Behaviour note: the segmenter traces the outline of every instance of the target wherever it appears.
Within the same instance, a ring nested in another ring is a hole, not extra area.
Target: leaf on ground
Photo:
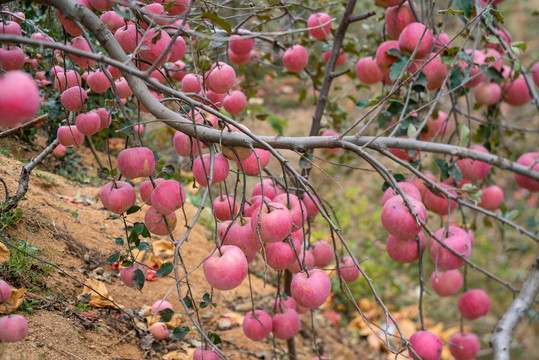
[[[0,242],[0,264],[1,264],[9,260],[10,256],[10,252],[6,245],[5,244]]]
[[[82,290],[81,297],[88,293],[90,294],[90,299],[88,305],[92,307],[108,307],[117,308],[111,301],[115,301],[110,295],[108,290],[106,286],[103,282],[96,280],[91,279],[87,279]],[[95,291],[96,291],[100,294],[99,296]],[[91,289],[95,290],[94,292]]]
[[[166,240],[158,240],[160,241],[156,241],[152,242],[153,254],[156,256],[163,258],[170,258],[174,256],[174,246],[170,241]]]
[[[6,301],[7,308],[8,308],[10,313],[14,311],[19,308],[22,304],[24,299],[24,294],[26,293],[26,289],[24,288],[17,289],[12,287],[11,290],[11,294],[10,298]],[[5,314],[6,312],[6,305],[5,307],[3,303],[1,307],[0,305],[0,314]]]

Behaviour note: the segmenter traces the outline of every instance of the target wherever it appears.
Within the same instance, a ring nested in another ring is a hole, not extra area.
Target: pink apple
[[[289,235],[292,230],[293,222],[291,214],[287,207],[280,203],[271,202],[266,205],[265,203],[260,207],[253,211],[251,218],[251,226],[253,233],[256,237],[260,236],[260,239],[264,242],[278,242],[283,240]]]
[[[198,94],[203,97],[205,100],[203,101],[206,105],[218,110],[222,107],[224,99],[224,95],[210,90],[206,91],[203,92]]]
[[[245,255],[240,248],[232,245],[225,245],[220,248],[220,251],[216,249],[206,258],[203,265],[203,269],[206,279],[211,286],[219,290],[230,290],[235,288],[241,284],[247,274],[248,267],[248,263]]]
[[[139,54],[142,59],[152,64],[153,64],[164,51],[170,42],[171,40],[170,36],[164,31],[155,31],[151,29],[147,31],[142,42],[142,48],[147,48],[140,51]],[[165,56],[158,65],[159,66],[163,65],[167,61],[169,56]],[[148,64],[142,65],[143,69],[149,67]]]
[[[318,215],[319,211],[315,203],[316,202],[320,206],[320,202],[316,196],[317,195],[311,194],[312,198],[306,193],[305,193],[302,200],[306,208],[308,217],[312,219]]]
[[[332,262],[334,258],[334,250],[332,246],[328,243],[324,241],[317,241],[313,246],[311,252],[314,258],[314,266],[320,268],[324,268]]]
[[[272,308],[275,314],[276,313],[281,313],[287,309],[291,309],[295,310],[297,306],[297,305],[295,301],[291,296],[287,296],[287,298],[285,301],[284,297],[278,297],[273,303]]]
[[[245,55],[250,54],[254,47],[255,39],[253,38],[245,38],[245,35],[231,35],[230,37],[231,41],[229,43],[229,48],[234,54],[239,55]]]
[[[474,93],[475,100],[478,104],[485,105],[494,105],[500,101],[502,93],[502,89],[497,83],[493,82],[483,82],[476,86]]]
[[[521,106],[527,104],[531,99],[530,90],[529,90],[524,78],[522,74],[518,78],[510,82],[504,86],[503,91],[504,92],[503,97],[506,102],[511,105],[516,106]]]
[[[410,350],[409,353],[410,357],[415,360],[421,359],[422,360],[439,360],[441,357],[443,349],[443,344],[441,340],[438,336],[433,333],[426,331],[418,331],[411,336],[409,340],[411,349],[415,351],[420,358],[416,357]]]
[[[286,50],[282,58],[283,64],[288,71],[295,72],[299,72],[303,70],[307,65],[309,58],[308,52],[303,46],[299,45],[294,45],[294,46]]]
[[[449,343],[449,349],[451,353],[456,360],[471,360],[476,358],[479,352],[480,348],[480,342],[478,338],[474,333],[468,332],[457,332],[450,336]]]
[[[202,186],[207,187],[210,176],[211,156],[210,154],[206,154],[196,158],[193,163],[193,174],[196,182]],[[215,154],[213,158],[212,180],[211,184],[216,184],[225,180],[229,173],[229,164],[227,159],[221,154]]]
[[[186,44],[184,39],[180,36],[178,36],[174,42],[174,43],[170,51],[169,62],[175,62],[183,58],[186,52]]]
[[[511,43],[511,37],[507,29],[505,29],[499,28],[494,31],[499,35],[505,40],[506,44],[510,45]],[[504,53],[503,45],[502,47],[501,43],[495,42],[487,42],[487,48],[495,49],[496,50],[500,53]],[[497,3],[497,0],[492,3]]]
[[[74,112],[82,108],[87,98],[86,90],[79,86],[75,86],[65,90],[61,95],[61,102],[68,112],[69,111]]]
[[[5,342],[15,342],[19,341],[23,339],[27,336],[29,328],[27,320],[23,316],[19,315],[8,315],[0,318],[0,341]]]
[[[107,110],[108,109],[102,108],[98,108],[94,111],[99,115],[100,119],[100,130],[105,129],[109,127],[112,121],[112,117]]]
[[[389,72],[390,66],[394,64],[397,61],[398,57],[396,56],[386,54],[387,51],[391,49],[399,49],[399,42],[393,40],[383,42],[379,45],[376,52],[375,59],[376,64],[381,72],[385,75],[389,76]]]
[[[175,62],[174,62],[169,69],[172,77],[172,80],[176,82],[181,82],[186,75],[187,75],[187,71],[185,70],[186,66],[184,62],[180,60]]]
[[[146,211],[144,219],[144,223],[146,227],[152,234],[159,235],[169,235],[169,227],[171,232],[175,229],[177,222],[176,212],[172,212],[166,215],[166,219],[167,223],[165,223],[164,218],[165,216],[159,213],[158,214],[152,206]],[[168,228],[166,227],[168,222]]]
[[[258,208],[261,206],[262,201],[263,197],[260,195],[254,195],[244,203],[244,207],[243,214],[244,217],[251,217],[253,212]],[[267,200],[265,201],[269,201],[272,200],[266,197],[265,197],[263,198]]]
[[[145,279],[148,273],[148,268],[142,264],[138,263],[133,263],[131,266],[127,267],[121,269],[120,274],[120,278],[123,284],[128,287],[133,288],[134,286],[133,281],[135,277],[135,274],[136,270],[140,270],[143,274],[143,275]]]
[[[184,157],[188,157],[192,155],[195,156],[199,154],[199,148],[202,148],[203,144],[197,140],[191,137],[180,131],[176,131],[173,138],[173,142],[174,148],[178,154]]]
[[[85,135],[89,135],[90,136],[96,134],[101,128],[101,120],[99,114],[95,111],[91,111],[87,113],[81,113],[76,117],[75,121],[77,130],[81,133]]]
[[[79,86],[83,83],[81,77],[75,70],[69,70],[65,72],[61,71],[55,67],[51,71],[51,75],[54,76],[54,89],[63,93],[67,89],[75,86]]]
[[[276,339],[286,340],[291,338],[298,333],[301,325],[301,322],[298,314],[295,310],[291,309],[287,309],[282,313],[277,313],[273,316],[272,321],[272,331]]]
[[[439,215],[447,215],[452,212],[457,208],[458,204],[455,200],[450,200],[448,201],[447,197],[443,194],[440,196],[436,195],[428,188],[424,197],[424,203],[427,209],[434,212]],[[454,196],[457,195],[456,191],[447,189],[452,189],[450,185],[443,183],[438,183],[439,186],[448,191],[448,193]]]
[[[234,90],[224,97],[223,104],[224,109],[230,114],[235,115],[241,112],[246,108],[247,104],[247,99],[243,92],[238,90]]]
[[[148,205],[152,206],[151,199],[151,194],[153,193],[154,187],[151,180],[146,180],[141,184],[139,192],[141,200]],[[157,186],[166,181],[162,178],[157,178],[155,179],[154,180],[155,186]]]
[[[539,86],[539,62],[537,62],[533,64],[532,68],[532,72],[533,80],[535,84],[535,86]]]
[[[150,333],[152,333],[152,334],[156,340],[161,340],[165,339],[169,332],[167,325],[161,322],[157,322],[157,323],[152,324],[149,329]]]
[[[340,50],[340,54],[338,57],[336,61],[336,66],[340,66],[344,64],[348,58],[348,54],[346,53],[342,53],[342,49]],[[327,64],[329,61],[329,59],[331,55],[331,51],[333,50],[328,50],[323,53],[323,56],[324,60]]]
[[[382,81],[383,77],[383,73],[381,72],[374,59],[370,56],[358,60],[355,66],[355,70],[356,76],[361,83],[368,84],[374,84]]]
[[[383,227],[392,235],[398,238],[407,239],[415,237],[421,230],[422,226],[418,222],[415,217],[411,214],[404,201],[400,196],[395,196],[386,202],[382,209],[381,218]],[[408,199],[412,207],[422,221],[426,221],[426,210],[424,204],[410,196]]]
[[[133,93],[129,85],[125,79],[126,78],[121,78],[115,81],[115,86],[117,91],[120,98],[121,99],[125,99],[133,95]]]
[[[417,47],[417,50],[414,56],[417,59],[423,59],[431,52],[434,42],[434,38],[430,30],[424,25],[418,22],[414,22],[407,25],[400,34],[398,39],[399,49],[405,54],[411,55]]]
[[[386,242],[386,249],[388,254],[391,259],[397,262],[402,263],[410,263],[415,261],[419,259],[419,248],[417,240],[415,238],[405,239],[400,239],[393,236],[389,235]],[[421,243],[421,247],[422,253],[426,247],[426,243],[425,238],[422,232],[418,233]]]
[[[326,13],[319,12],[311,15],[307,21],[307,27],[310,28],[316,27],[317,28],[307,30],[314,38],[321,40],[324,39],[331,33],[331,29],[332,25],[331,17]]]
[[[78,56],[73,54],[68,54],[69,58],[81,68],[86,69],[95,65],[95,61],[82,56]],[[91,53],[91,49],[87,41],[82,37],[74,37],[68,46],[72,48]]]
[[[340,134],[339,132],[332,130],[325,130],[321,135],[321,136],[332,137],[339,136]],[[340,150],[341,149],[337,147],[335,148],[325,148],[324,150],[329,153],[334,154],[338,153]]]
[[[19,24],[13,21],[2,21],[0,24],[0,33],[8,35],[22,36],[22,32],[21,28]]]
[[[408,197],[412,197],[419,201],[421,201],[421,194],[417,187],[411,183],[405,182],[399,182],[397,183],[401,189],[407,196]],[[384,194],[382,198],[382,206],[391,198],[396,195],[398,195],[397,191],[390,187],[384,192]]]
[[[106,92],[111,85],[107,77],[103,71],[99,70],[92,72],[88,75],[87,82],[91,90],[95,93],[102,93]]]
[[[150,197],[152,205],[157,212],[164,215],[168,215],[181,207],[184,203],[186,199],[185,191],[180,183],[175,180],[167,180],[156,186]]]
[[[387,9],[385,13],[385,31],[388,36],[393,39],[398,39],[401,33],[406,26],[411,23],[417,21],[411,8],[407,0],[398,6],[393,6]]]
[[[328,275],[324,271],[317,269],[312,269],[307,272],[303,271],[296,274],[293,276],[291,284],[291,292],[292,296],[298,305],[309,308],[316,308],[322,305],[327,299],[331,290],[331,282]]]
[[[118,156],[118,162],[117,160],[118,169],[123,176],[128,179],[134,179],[140,177],[148,177],[153,173],[155,166],[155,158],[153,153],[149,148],[143,147],[136,147],[122,150]]]
[[[209,90],[213,91],[219,94],[223,94],[229,91],[231,87],[235,84],[236,80],[236,74],[234,69],[229,65],[222,62],[217,64],[213,64],[209,71],[206,74],[206,84]]]
[[[375,0],[376,5],[387,8],[388,7],[396,6],[401,4],[404,0]]]
[[[459,292],[462,287],[463,283],[463,276],[457,268],[453,270],[443,271],[434,271],[431,276],[430,281],[431,281],[431,285],[436,294],[442,297],[450,296],[455,294]]]
[[[304,224],[307,220],[307,211],[302,201],[296,196],[292,194],[288,194],[284,193],[276,196],[272,201],[280,203],[286,206],[290,211],[292,218],[293,224],[292,231],[298,231],[302,229]]]
[[[469,260],[472,248],[469,238],[466,232],[460,228],[455,226],[449,226],[446,234],[446,227],[441,228],[434,233],[435,237],[442,241],[446,245],[455,251],[463,257]],[[449,250],[443,247],[432,237],[429,242],[429,254],[433,262],[442,270],[453,270],[463,266],[466,262],[460,257],[454,254]]]
[[[254,187],[252,192],[252,196],[263,195],[266,199],[272,200],[278,195],[284,193],[284,190],[276,183],[274,183],[272,179],[265,179],[261,182],[257,183]]]
[[[100,20],[108,27],[110,31],[114,33],[118,28],[122,27],[125,23],[124,19],[118,15],[113,11],[106,11],[108,12],[104,12],[100,17]]]
[[[115,181],[114,183],[112,182],[107,183],[102,189],[100,195],[101,201],[104,207],[116,214],[120,214],[126,211],[135,204],[136,200],[136,192],[132,186],[128,183],[123,181]]]
[[[53,154],[57,157],[59,158],[65,156],[67,150],[66,146],[62,145],[63,144],[58,144],[53,151]]]
[[[493,211],[499,208],[500,204],[504,199],[504,194],[502,189],[496,185],[495,185],[482,189],[481,202],[477,205],[485,209]]]
[[[190,4],[190,0],[178,0],[174,2],[174,3],[167,11],[170,15],[177,16],[179,16],[183,14],[188,9]],[[173,1],[171,0],[158,0],[155,2],[164,4],[165,6],[169,3]]]
[[[451,48],[452,46],[450,43],[451,39],[447,33],[443,32],[441,32],[435,36],[434,51],[438,52],[440,50],[443,48]]]
[[[213,206],[216,218],[221,221],[230,220],[234,217],[238,210],[238,207],[233,196],[223,195],[222,196],[216,197],[213,201]]]
[[[201,88],[202,79],[197,75],[193,74],[188,74],[183,77],[181,84],[183,93],[196,93],[200,92]]]
[[[426,127],[423,128],[420,134],[420,139],[423,141],[429,141],[435,138],[441,139],[445,133],[448,127],[448,123],[447,114],[440,110],[437,113],[437,117],[430,117],[427,122]],[[424,192],[421,192],[423,197]]]
[[[20,47],[16,46],[10,46],[6,47],[0,48],[0,67],[5,71],[10,71],[17,70],[21,69],[25,62],[25,56],[24,52]]]
[[[3,280],[0,280],[0,303],[8,302],[7,301],[11,295],[11,288],[9,284]]]
[[[530,152],[522,155],[517,159],[517,164],[530,168],[533,164],[532,170],[539,173],[539,162],[537,161],[539,158],[539,152]],[[536,192],[539,191],[539,181],[531,179],[523,175],[517,174],[515,172],[515,180],[517,185],[521,188],[526,189],[532,192]]]
[[[487,314],[490,309],[490,299],[488,295],[484,290],[480,289],[474,289],[466,292],[459,297],[458,302],[458,306],[459,310],[463,317],[469,320],[474,320],[478,318]]]
[[[360,273],[359,268],[355,265],[354,261],[350,256],[346,256],[339,262],[339,266],[335,268],[342,279],[345,283],[350,283],[356,281],[359,277]]]
[[[251,53],[248,53],[244,55],[238,55],[234,53],[230,48],[228,51],[228,56],[230,63],[231,63],[235,65],[244,65],[248,63],[251,57]]]
[[[265,255],[268,265],[275,270],[283,270],[288,268],[296,259],[296,254],[290,244],[286,242],[276,242],[274,243],[267,243],[264,245],[265,251]]]
[[[300,245],[294,241],[293,244],[296,249],[297,255],[294,256],[294,260],[292,264],[288,268],[289,271],[294,274],[298,273],[303,270],[307,269],[308,270],[314,268],[315,261],[314,256],[310,250],[305,251],[304,249],[299,252]],[[301,232],[296,232],[299,233]],[[299,258],[299,263],[298,261]]]
[[[38,87],[31,76],[26,73],[19,71],[10,71],[0,77],[0,126],[12,127],[16,127],[27,121],[32,119],[39,110],[41,101]]]
[[[271,158],[271,154],[268,150],[260,149],[256,149],[251,154],[246,160],[241,161],[241,165],[237,162],[237,166],[239,171],[243,171],[249,175],[260,175],[260,169],[264,169],[268,164]]]
[[[66,147],[71,146],[79,146],[83,144],[84,140],[84,134],[80,133],[75,125],[69,126],[60,126],[57,132],[57,137],[61,145],[66,146]]]
[[[441,88],[446,77],[448,70],[446,66],[442,61],[439,55],[431,54],[427,56],[429,58],[433,56],[435,57],[425,64],[421,71],[424,73],[428,80],[427,89],[431,91],[437,90]],[[419,60],[410,65],[409,72],[414,72],[420,68],[425,61]]]
[[[152,305],[151,309],[151,313],[154,314],[158,313],[163,310],[168,309],[169,309],[172,311],[174,311],[173,305],[169,302],[165,300],[158,300]]]
[[[218,354],[210,350],[203,350],[203,347],[199,347],[194,351],[193,356],[193,360],[220,360],[220,358]]]
[[[269,335],[272,330],[272,318],[265,312],[261,310],[254,310],[247,313],[243,321],[242,326],[243,331],[246,336],[250,339],[254,341],[260,341]]]
[[[218,232],[218,238],[222,245],[233,245],[238,247],[244,252],[246,256],[254,254],[263,247],[259,240],[254,236],[251,228],[250,219],[242,220],[241,219],[237,222],[225,221],[219,225]]]
[[[463,179],[466,180],[478,180],[483,179],[490,173],[491,165],[481,161],[466,158],[455,161],[462,173]],[[482,146],[478,145],[472,145],[469,149],[479,152],[489,154],[488,150]]]

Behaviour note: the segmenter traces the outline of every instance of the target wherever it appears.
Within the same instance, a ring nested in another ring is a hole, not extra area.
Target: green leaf
[[[379,103],[380,101],[380,99],[374,99],[370,100],[366,99],[361,99],[363,100],[358,101],[355,107],[361,110],[366,108],[367,107],[373,106]]]
[[[303,102],[306,98],[307,93],[306,89],[302,87],[298,90],[299,96],[298,102]]]
[[[152,247],[149,243],[145,242],[141,242],[137,247],[138,250],[140,251],[144,251],[152,249]]]
[[[472,8],[472,0],[455,0],[455,3],[459,9],[464,11],[464,16],[469,19],[471,18]]]
[[[158,314],[160,317],[160,322],[169,322],[174,314],[174,312],[172,309],[168,308],[164,308],[158,312]]]
[[[193,309],[193,303],[189,297],[189,296],[186,295],[183,300],[188,308],[191,309]]]
[[[144,274],[140,269],[136,269],[134,273],[134,277],[132,281],[131,282],[136,289],[141,290],[143,288],[146,278]]]
[[[122,246],[124,245],[124,241],[123,238],[117,237],[115,240],[115,244],[118,246]]]
[[[119,251],[117,251],[113,253],[106,261],[107,264],[112,264],[119,260],[120,255]]]
[[[470,139],[470,129],[464,124],[462,124],[460,128],[460,147],[467,147]]]
[[[185,326],[179,326],[175,328],[172,333],[172,337],[176,340],[181,340],[188,334],[190,330],[189,327]]]
[[[459,184],[463,178],[462,172],[456,163],[453,163],[449,168],[449,174],[454,180],[456,184]]]
[[[414,125],[410,123],[407,130],[407,135],[409,139],[414,139],[416,136],[417,130]]]
[[[396,182],[402,182],[406,180],[405,176],[401,174],[395,174],[393,175],[392,175]],[[384,183],[382,187],[382,191],[385,192],[389,187],[390,189],[390,185],[388,182],[384,182]]]
[[[457,15],[465,15],[465,12],[462,10],[455,10],[451,8],[447,9],[437,11],[442,14],[446,14]]]
[[[449,166],[447,162],[445,160],[441,159],[435,159],[435,162],[438,167],[439,167],[442,179],[442,180],[446,180],[449,176]]]
[[[214,13],[206,12],[201,15],[202,19],[203,18],[209,19],[211,21],[215,24],[219,26],[224,30],[225,30],[230,37],[231,34],[231,26],[229,22],[221,18],[216,14]]]
[[[220,344],[222,341],[220,337],[216,334],[210,331],[209,330],[208,335],[207,333],[208,337],[213,344],[216,345]]]
[[[313,157],[313,156],[309,154],[302,154],[299,161],[299,165],[300,169],[308,169],[312,168],[313,164],[312,165]]]
[[[427,87],[428,81],[428,79],[425,74],[421,71],[416,77],[412,85],[412,90],[419,93],[420,92],[424,92]]]
[[[390,78],[392,82],[394,82],[405,68],[410,58],[409,56],[403,56],[398,59],[390,68]]]
[[[131,206],[127,211],[127,215],[129,215],[133,213],[138,212],[140,209],[140,207],[135,205]]]
[[[161,278],[171,273],[173,269],[173,264],[168,262],[162,264],[155,274],[155,276]]]
[[[173,0],[169,2],[164,5],[164,10],[167,11],[170,9],[176,4],[177,0]]]
[[[529,250],[530,248],[529,246],[525,245],[515,245],[513,246],[512,246],[503,250],[502,252],[509,252],[520,251],[524,252]]]
[[[494,17],[499,23],[503,24],[504,22],[504,18],[501,13],[497,9],[491,8],[490,11]]]
[[[403,54],[400,50],[395,48],[390,48],[392,49],[388,49],[385,53],[387,55],[398,57],[402,57],[403,55]]]
[[[515,209],[505,214],[504,215],[505,218],[511,221],[512,220],[516,219],[520,214],[519,210],[517,209]]]

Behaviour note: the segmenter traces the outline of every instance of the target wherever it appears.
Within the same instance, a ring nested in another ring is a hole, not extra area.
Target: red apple
[[[276,242],[274,243],[267,243],[264,245],[265,251],[265,255],[268,265],[275,270],[283,270],[288,268],[296,259],[296,254],[290,244],[286,242]]]
[[[522,155],[517,159],[517,164],[527,167],[531,167],[533,164],[532,170],[539,173],[539,161],[537,161],[539,158],[539,152],[530,152]],[[517,185],[521,188],[526,189],[532,192],[536,192],[539,191],[539,181],[531,179],[523,175],[517,174],[515,172],[515,180]]]
[[[84,134],[80,133],[75,125],[69,126],[60,126],[57,132],[57,137],[60,143],[64,146],[79,146],[83,144],[84,140]]]
[[[441,357],[443,349],[443,344],[441,340],[438,336],[433,333],[426,331],[418,331],[411,336],[409,340],[410,346],[417,354],[420,358],[416,357],[410,350],[409,353],[410,357],[415,360],[439,360]]]
[[[139,192],[141,200],[148,205],[152,206],[151,199],[151,194],[153,193],[154,187],[151,180],[146,180],[141,184]],[[157,178],[155,179],[154,180],[155,186],[157,186],[166,181],[162,178]]]
[[[395,196],[387,201],[382,208],[381,219],[383,227],[392,235],[401,239],[409,239],[415,237],[420,232],[422,227],[410,212],[403,200],[400,196]],[[411,196],[408,200],[420,219],[426,222],[426,210],[424,204],[412,197]]]
[[[444,297],[453,295],[459,292],[463,284],[463,279],[462,275],[458,269],[443,271],[434,271],[432,274],[430,279],[432,288],[439,296]]]
[[[233,196],[223,195],[222,196],[216,197],[213,201],[213,207],[215,214],[216,218],[221,221],[230,220],[234,217],[238,210],[238,207]]]
[[[69,111],[74,112],[82,108],[87,98],[86,91],[82,87],[78,86],[74,86],[67,89],[61,94],[61,102],[68,112]]]
[[[490,173],[491,165],[481,161],[466,158],[455,161],[462,173],[463,179],[466,180],[478,180],[483,179]],[[488,150],[482,146],[478,145],[472,145],[469,149],[479,152],[489,154]]]
[[[405,54],[411,55],[415,50],[417,48],[416,52],[414,56],[417,59],[423,59],[431,52],[434,42],[434,38],[430,30],[424,25],[418,22],[414,22],[407,25],[400,34],[398,39],[399,49]]]
[[[469,260],[472,248],[468,235],[464,230],[455,226],[449,226],[446,234],[446,227],[441,228],[434,233],[434,235],[450,248],[463,256],[465,258]],[[446,248],[441,247],[440,243],[431,238],[429,242],[429,254],[433,262],[442,270],[452,270],[463,266],[466,262],[460,257],[454,254]]]
[[[309,58],[308,52],[303,46],[299,45],[294,45],[294,46],[286,50],[282,58],[283,64],[288,71],[295,72],[299,72],[303,70],[307,66]]]
[[[319,268],[323,268],[330,264],[333,260],[334,256],[334,250],[332,246],[328,243],[324,241],[317,241],[313,246],[311,252],[314,258],[314,266]]]
[[[19,341],[23,339],[27,336],[29,328],[27,320],[23,316],[19,315],[8,315],[0,318],[0,341],[5,342],[15,342]]]
[[[147,228],[152,234],[159,235],[169,235],[169,230],[164,220],[164,215],[158,213],[152,206],[146,211],[144,219],[144,223]],[[176,212],[172,212],[166,215],[166,219],[171,232],[175,229],[177,223]]]
[[[99,70],[92,72],[88,75],[87,82],[91,90],[95,93],[102,93],[106,92],[111,85],[107,77],[103,71]]]
[[[115,181],[114,183],[112,182],[107,183],[102,189],[100,195],[101,201],[104,207],[116,214],[120,214],[126,211],[135,204],[136,200],[136,192],[132,186],[128,183],[123,181]]]
[[[241,161],[241,165],[236,161],[237,166],[239,171],[243,171],[249,175],[260,175],[260,170],[265,168],[269,162],[271,158],[271,154],[268,150],[260,149],[256,149],[251,154],[246,160]]]
[[[158,300],[152,305],[151,309],[151,313],[154,314],[158,313],[163,310],[168,309],[169,309],[172,311],[174,311],[173,305],[167,301],[165,300]]]
[[[91,111],[87,113],[82,113],[78,115],[75,120],[77,130],[82,134],[90,136],[96,134],[101,128],[101,120],[99,114],[95,111]]]
[[[152,334],[156,340],[161,340],[165,339],[169,332],[167,325],[161,322],[157,322],[157,323],[152,324],[149,329],[150,333],[152,333]]]
[[[0,303],[8,302],[7,301],[11,295],[11,288],[9,284],[3,280],[0,280]]]
[[[500,204],[504,199],[504,194],[502,189],[496,185],[495,185],[482,189],[481,202],[477,205],[485,209],[493,211],[499,208]]]
[[[202,186],[207,187],[210,176],[211,154],[206,154],[198,157],[194,160],[192,169],[194,178],[196,182]],[[227,159],[221,154],[215,154],[213,157],[213,166],[211,180],[211,184],[216,184],[225,180],[229,173],[229,164]]]
[[[322,40],[326,38],[331,32],[332,22],[330,16],[326,13],[319,12],[311,15],[307,21],[307,27],[310,28],[316,27],[317,28],[307,30],[311,36],[317,39]]]
[[[456,360],[470,360],[475,359],[479,352],[480,348],[480,342],[478,338],[474,333],[468,332],[457,332],[450,336],[449,343],[449,350]]]
[[[461,295],[458,300],[458,306],[459,310],[463,317],[469,320],[474,320],[478,318],[487,314],[490,309],[490,299],[488,295],[484,290],[480,289],[474,289],[466,292]]]
[[[434,212],[439,215],[447,215],[454,211],[457,208],[458,204],[456,201],[451,199],[448,201],[447,197],[443,194],[440,196],[436,195],[428,188],[424,197],[424,203],[427,209]],[[436,184],[447,190],[449,194],[455,196],[457,195],[456,191],[447,189],[452,189],[450,185],[443,183]]]
[[[184,203],[186,199],[185,191],[180,183],[175,180],[167,180],[156,186],[150,197],[152,205],[156,211],[163,215],[168,215],[181,207]]]
[[[400,239],[393,236],[389,235],[386,242],[386,249],[388,254],[391,259],[400,263],[410,263],[415,261],[419,259],[419,248],[417,240],[415,238],[405,239]],[[418,233],[421,243],[421,247],[422,253],[426,247],[426,243],[425,238],[422,232]]]
[[[269,335],[272,330],[272,318],[265,312],[261,310],[254,310],[247,313],[243,321],[242,326],[243,331],[246,336],[250,339],[254,341],[260,341]]]
[[[399,182],[397,183],[403,192],[405,193],[407,197],[411,197],[417,199],[415,200],[421,201],[421,194],[417,187],[411,183],[405,182]],[[397,191],[390,187],[384,192],[384,194],[382,198],[382,206],[391,198],[396,195],[398,195]]]
[[[335,268],[344,282],[350,283],[356,281],[359,277],[360,273],[359,268],[355,265],[354,261],[350,256],[346,256],[339,262],[339,266]]]
[[[25,56],[24,52],[20,47],[16,46],[10,46],[6,47],[0,48],[0,67],[5,71],[10,71],[17,70],[21,69],[25,62]]]
[[[253,211],[251,218],[251,228],[256,237],[260,236],[260,239],[264,242],[279,242],[285,239],[289,235],[292,230],[293,222],[290,211],[281,203],[270,202],[269,204],[262,204],[262,206]]]
[[[135,277],[135,274],[136,270],[140,270],[143,274],[143,275],[145,279],[148,273],[148,268],[145,266],[139,263],[133,263],[131,266],[127,267],[121,269],[120,274],[120,278],[123,284],[128,287],[133,288],[134,286],[133,281]]]
[[[272,321],[272,331],[276,339],[286,340],[291,338],[298,333],[301,325],[301,322],[298,314],[295,310],[291,309],[287,309],[282,313],[277,313],[273,316]]]
[[[12,127],[16,127],[33,118],[39,109],[41,101],[38,87],[31,76],[26,73],[19,71],[10,71],[0,77],[0,126]]]
[[[527,104],[531,99],[530,90],[529,90],[524,78],[522,74],[518,78],[510,82],[503,87],[503,97],[506,102],[511,105],[516,106],[521,106]]]
[[[203,350],[202,347],[199,347],[194,351],[193,356],[193,360],[220,360],[220,358],[218,354],[210,350]]]
[[[234,69],[229,65],[223,62],[214,64],[206,74],[206,84],[209,90],[213,91],[219,94],[227,93],[236,81],[236,74]]]
[[[248,268],[248,263],[245,255],[240,248],[232,245],[226,245],[217,250],[213,251],[206,259],[203,265],[203,269],[206,279],[211,286],[219,290],[230,290],[239,286],[246,276]]]
[[[371,56],[360,59],[356,64],[355,67],[356,76],[361,83],[368,84],[374,84],[382,81],[383,77],[383,73],[381,72],[374,59]]]
[[[234,54],[239,55],[245,55],[250,54],[254,47],[255,39],[253,38],[245,38],[245,35],[231,35],[230,37],[231,41],[229,43],[229,48]]]
[[[155,166],[155,158],[153,153],[149,148],[143,147],[136,147],[122,150],[118,156],[118,162],[117,160],[118,169],[123,176],[128,179],[134,179],[140,177],[148,177],[153,173]]]
[[[307,272],[303,271],[296,274],[293,276],[291,284],[291,292],[292,296],[298,305],[309,308],[316,308],[322,305],[327,299],[331,290],[331,282],[328,275],[324,271],[317,269],[312,269]]]
[[[393,6],[388,8],[385,13],[385,31],[388,36],[393,39],[398,39],[401,33],[406,26],[411,23],[417,21],[408,1],[406,1],[401,4],[403,5]]]
[[[247,99],[243,92],[238,90],[234,90],[224,97],[223,104],[224,109],[230,114],[235,115],[241,112],[246,108],[247,104]]]

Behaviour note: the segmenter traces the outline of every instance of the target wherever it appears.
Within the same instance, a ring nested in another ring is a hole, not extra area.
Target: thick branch
[[[496,325],[492,336],[490,342],[494,350],[494,360],[506,360],[510,359],[510,346],[512,339],[514,330],[518,324],[523,318],[533,303],[539,291],[539,255],[538,255],[526,280],[523,284],[522,288],[519,294],[513,301],[504,315],[498,321]]]
[[[31,128],[44,121],[48,119],[48,114],[44,114],[44,115],[38,117],[17,127],[4,131],[0,133],[0,138],[4,138],[12,135],[24,130]]]

